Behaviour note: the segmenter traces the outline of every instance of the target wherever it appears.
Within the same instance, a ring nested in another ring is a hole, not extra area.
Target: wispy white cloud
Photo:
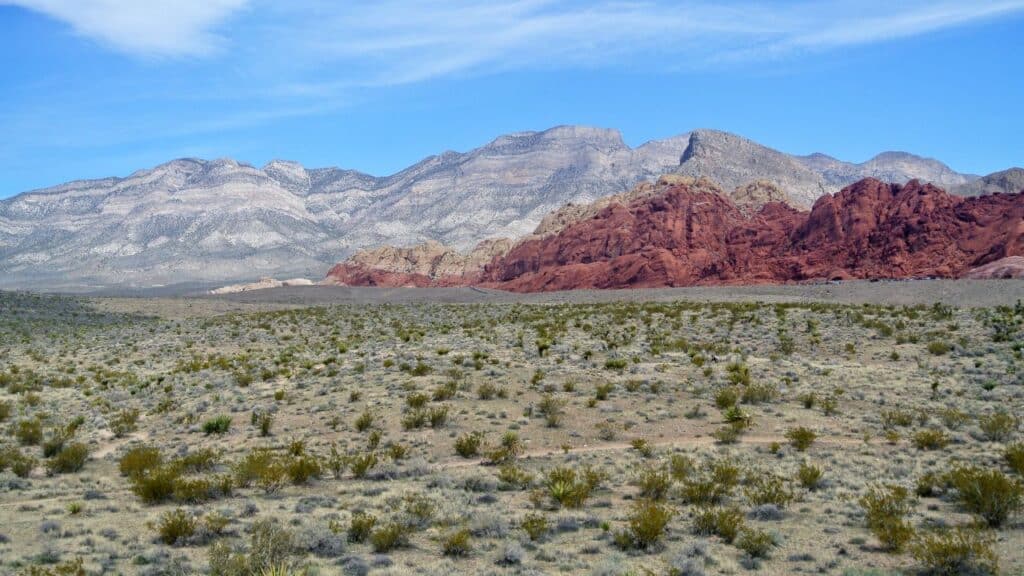
[[[308,0],[264,7],[274,23],[265,29],[298,66],[317,71],[318,81],[297,83],[293,87],[304,90],[328,89],[332,86],[402,84],[458,74],[485,73],[514,69],[618,66],[670,69],[707,67],[727,62],[745,62],[911,37],[1024,11],[1024,0],[961,1],[957,0],[881,0],[779,1],[743,0],[726,2],[641,0],[513,0],[495,3],[466,0],[384,0],[340,3]]]
[[[0,0],[0,4],[17,5],[40,12],[67,23],[79,34],[105,43],[129,53],[147,56],[186,56],[211,54],[221,45],[223,38],[213,30],[233,13],[245,6],[249,0]]]

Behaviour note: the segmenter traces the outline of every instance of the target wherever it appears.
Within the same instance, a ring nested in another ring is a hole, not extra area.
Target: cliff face
[[[1024,195],[998,195],[967,199],[951,195],[934,186],[913,181],[903,186],[867,179],[818,200],[810,212],[801,212],[782,203],[770,202],[748,215],[728,198],[684,184],[628,205],[612,204],[591,218],[571,225],[555,235],[523,242],[488,266],[481,279],[485,284],[516,291],[530,291],[587,288],[614,288],[802,281],[816,279],[961,277],[973,268],[1008,257],[1024,255]]]

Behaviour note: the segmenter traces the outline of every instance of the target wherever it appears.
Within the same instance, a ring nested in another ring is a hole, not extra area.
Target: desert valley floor
[[[479,289],[403,289],[289,288],[215,297],[138,298],[80,297],[0,292],[0,574],[588,574],[611,575],[789,574],[890,575],[947,567],[950,558],[970,561],[953,569],[1024,574],[1024,445],[1020,427],[1024,398],[1024,280],[894,282],[515,295]]]

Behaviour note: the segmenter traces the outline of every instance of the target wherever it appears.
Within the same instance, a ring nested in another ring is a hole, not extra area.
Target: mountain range
[[[320,276],[333,264],[362,249],[391,245],[401,247],[433,240],[465,252],[486,238],[520,238],[533,232],[544,217],[567,204],[586,205],[602,197],[630,192],[636,184],[667,174],[710,177],[729,191],[759,180],[778,186],[797,207],[809,207],[818,197],[868,176],[899,183],[914,179],[973,194],[990,192],[1016,181],[1012,178],[984,180],[954,171],[940,162],[904,153],[883,153],[862,164],[843,162],[821,154],[794,157],[725,132],[698,130],[631,148],[616,130],[562,125],[545,131],[508,134],[468,153],[447,152],[427,158],[386,178],[338,168],[308,169],[296,162],[273,161],[260,168],[229,159],[179,159],[120,178],[78,181],[20,194],[0,202],[0,287],[84,290],[112,287],[144,287],[185,283],[228,283],[268,276]]]

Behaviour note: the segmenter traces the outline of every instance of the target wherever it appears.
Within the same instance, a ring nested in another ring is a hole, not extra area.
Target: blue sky
[[[1024,0],[963,1],[931,0],[720,1],[532,0],[480,2],[429,0],[330,1],[326,0],[0,0],[0,48],[5,58],[0,80],[0,197],[73,179],[122,175],[178,157],[231,157],[258,165],[274,158],[295,159],[310,167],[336,165],[384,176],[441,150],[468,150],[507,132],[579,124],[619,128],[631,146],[701,127],[729,130],[790,153],[825,152],[846,160],[862,161],[884,150],[905,150],[943,160],[961,172],[986,173],[1024,163]]]

